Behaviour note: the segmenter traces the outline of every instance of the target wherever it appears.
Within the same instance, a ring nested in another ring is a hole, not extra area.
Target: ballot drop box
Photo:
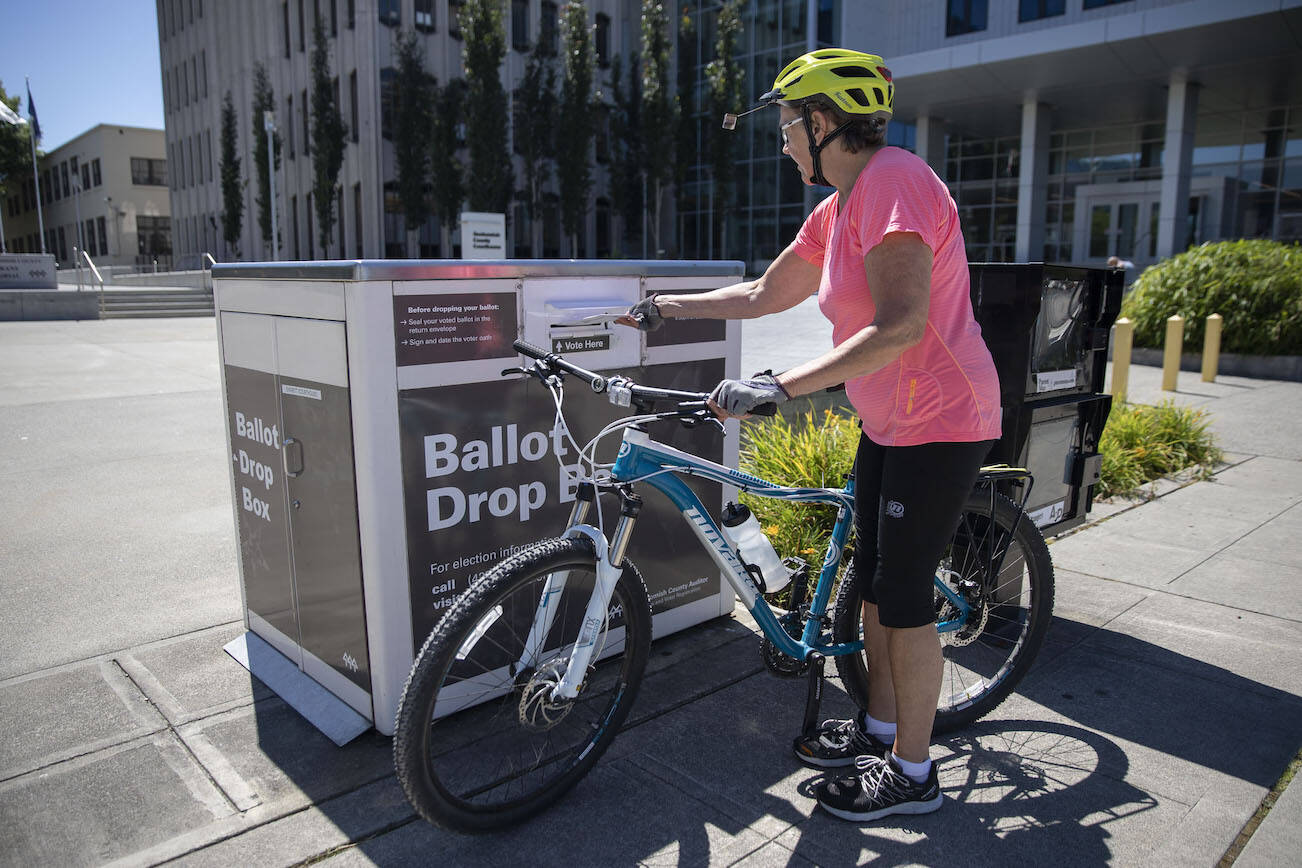
[[[523,362],[511,346],[520,337],[592,370],[623,373],[646,385],[701,392],[740,372],[740,329],[735,322],[674,320],[650,334],[612,323],[613,318],[647,295],[704,291],[741,280],[741,262],[605,261],[354,261],[217,265],[213,277],[246,633],[226,649],[336,742],[341,744],[370,727],[391,735],[397,704],[416,652],[444,612],[475,578],[530,542],[562,533],[576,490],[563,466],[576,462],[574,446],[558,427],[552,396],[534,379],[502,372]],[[735,604],[733,592],[671,504],[651,493],[629,552],[646,579],[657,637],[729,613]],[[735,465],[738,450],[736,422],[725,433],[712,426],[657,425],[653,436],[710,459]],[[607,422],[627,413],[572,379],[566,389],[565,416],[580,447]],[[721,504],[726,492],[717,484],[691,481],[707,504]],[[600,460],[613,461],[618,434],[597,453]]]

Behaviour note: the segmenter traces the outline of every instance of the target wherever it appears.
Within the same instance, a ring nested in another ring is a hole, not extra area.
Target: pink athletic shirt
[[[822,269],[818,298],[821,311],[833,323],[833,343],[838,346],[874,322],[875,306],[865,270],[864,256],[890,232],[916,232],[934,253],[927,326],[922,340],[881,369],[846,383],[848,397],[861,417],[864,433],[881,446],[908,446],[934,442],[968,442],[999,438],[1001,431],[998,375],[971,308],[968,266],[956,206],[946,187],[922,159],[903,149],[888,146],[876,152],[858,178],[845,207],[838,212],[838,193],[827,197],[806,219],[794,243],[794,252]]]

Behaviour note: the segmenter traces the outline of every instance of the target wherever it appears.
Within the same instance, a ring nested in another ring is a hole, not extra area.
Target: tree
[[[434,117],[432,106],[436,86],[425,68],[423,52],[415,33],[408,33],[396,39],[395,52],[397,65],[394,106],[394,149],[399,200],[404,214],[406,228],[410,232],[417,231],[425,224],[430,212],[427,193],[431,155],[428,143]]]
[[[0,121],[0,190],[6,195],[13,195],[21,190],[21,186],[32,174],[30,128],[27,124],[10,124]],[[9,97],[0,83],[0,98],[15,114],[19,114],[20,96]]]
[[[563,133],[558,140],[557,156],[559,190],[564,232],[570,237],[574,257],[578,257],[578,233],[586,219],[592,185],[590,151],[594,133],[592,95],[594,48],[592,34],[588,27],[587,8],[582,0],[572,0],[561,12],[561,27],[564,50],[564,66],[560,110],[560,127]]]
[[[231,93],[228,89],[223,103],[222,114],[220,172],[223,203],[223,237],[229,249],[233,249],[235,257],[240,257],[237,245],[241,234],[244,203],[241,175],[241,161],[238,150],[237,116]]]
[[[614,209],[623,219],[625,241],[633,237],[635,226],[640,237],[643,211],[642,186],[642,175],[645,159],[642,141],[640,72],[637,53],[630,56],[627,92],[623,86],[622,57],[617,54],[612,65],[612,88],[614,103],[611,119],[612,157],[610,175],[610,188]]]
[[[470,155],[469,202],[471,210],[498,213],[506,213],[513,191],[513,169],[508,141],[506,93],[501,83],[500,71],[506,52],[502,0],[467,0],[461,12],[461,28],[464,40],[464,63],[468,87],[467,137]]]
[[[312,61],[312,136],[314,180],[313,197],[317,218],[318,235],[323,253],[329,249],[335,218],[335,203],[339,192],[338,177],[342,166],[347,130],[340,116],[334,83],[331,74],[325,31],[321,18],[317,17],[314,23]]]
[[[641,20],[642,98],[643,139],[645,146],[645,175],[650,186],[653,218],[651,227],[657,255],[661,249],[661,208],[664,188],[670,184],[674,176],[679,106],[677,95],[670,87],[670,49],[668,31],[668,15],[663,0],[642,0]]]
[[[536,229],[542,216],[543,192],[551,173],[551,163],[555,156],[554,138],[557,107],[555,73],[549,59],[552,53],[541,39],[534,47],[521,80],[514,106],[514,139],[516,147],[521,155],[524,169],[524,188],[520,195],[526,206],[532,226]]]
[[[737,45],[742,32],[741,9],[742,0],[725,0],[716,20],[715,58],[706,67],[705,72],[708,83],[709,99],[709,111],[706,127],[709,132],[709,147],[715,187],[714,191],[712,213],[721,215],[720,256],[726,258],[725,247],[727,243],[726,221],[732,201],[737,175],[735,151],[736,132],[724,130],[718,121],[725,112],[737,112],[743,105],[744,71],[736,57]],[[716,231],[711,224],[710,232]]]
[[[456,226],[465,196],[464,169],[456,154],[460,146],[458,128],[462,124],[467,83],[457,78],[438,90],[431,137],[432,144],[431,155],[435,214],[443,226],[450,231]]]
[[[266,112],[274,112],[274,92],[269,82],[265,67],[260,62],[254,66],[254,88],[251,126],[254,143],[252,161],[257,170],[257,194],[255,203],[258,211],[258,222],[263,243],[270,249],[272,245],[270,178],[267,154],[268,144],[264,118]],[[272,145],[274,168],[279,170],[281,145],[280,134],[272,133]]]

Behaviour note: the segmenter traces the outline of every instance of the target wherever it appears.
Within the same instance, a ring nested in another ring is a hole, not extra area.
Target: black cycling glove
[[[664,321],[659,308],[655,301],[656,296],[652,295],[644,299],[631,307],[626,315],[635,321],[639,329],[645,331],[653,331],[658,329],[662,326]]]
[[[763,404],[779,404],[787,401],[790,397],[771,372],[766,372],[745,380],[722,380],[710,394],[710,399],[730,414],[738,416],[749,413]]]

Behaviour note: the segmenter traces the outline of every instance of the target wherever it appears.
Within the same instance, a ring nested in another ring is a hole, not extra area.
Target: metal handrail
[[[206,268],[200,269],[208,271],[208,284],[209,292],[213,292],[212,275],[211,267],[217,265],[215,258],[209,253],[205,251],[202,253],[201,264],[203,259],[207,260],[209,264]]]
[[[93,261],[87,252],[84,249],[79,252],[81,257],[84,258],[91,272],[99,283],[99,302],[100,312],[103,313],[104,307],[104,296],[105,286],[103,278]],[[80,278],[79,277],[79,283],[78,288],[80,292]]]

